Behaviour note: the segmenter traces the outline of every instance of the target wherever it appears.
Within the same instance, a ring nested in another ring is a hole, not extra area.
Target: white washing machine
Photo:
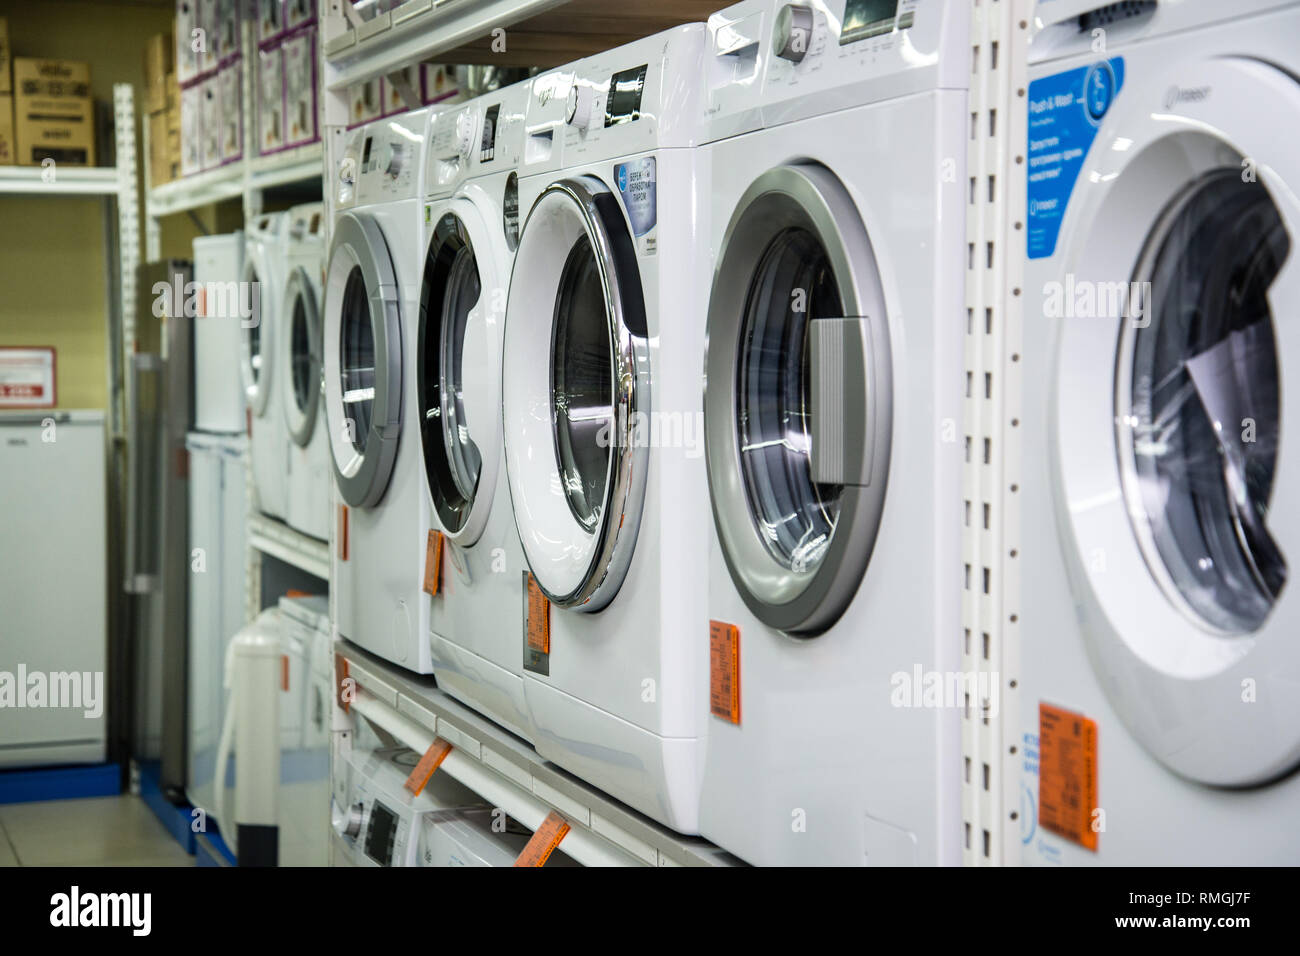
[[[525,82],[433,115],[427,150],[425,225],[426,242],[419,319],[419,347],[415,358],[424,469],[433,504],[434,525],[444,536],[440,586],[432,599],[430,640],[434,672],[441,688],[526,739],[533,739],[523,688],[523,559],[501,460],[501,341],[510,276],[519,237],[519,166],[530,86]]]
[[[197,237],[193,241],[194,282],[202,289],[194,326],[194,428],[203,432],[237,434],[245,430],[245,400],[240,373],[241,329],[245,297],[238,285],[243,266],[245,237],[239,231],[229,234]]]
[[[715,270],[708,300],[705,402],[706,454],[712,513],[708,534],[709,634],[696,644],[710,683],[698,706],[710,715],[700,814],[700,834],[752,864],[948,864],[960,861],[960,701],[922,698],[922,685],[957,674],[960,664],[963,265],[969,12],[966,3],[820,1],[739,5],[711,18],[711,76],[743,88],[709,94],[717,104],[733,103],[740,128],[754,125],[746,85],[762,80],[761,129],[710,144],[709,255]]]
[[[257,291],[250,296],[256,313],[243,322],[242,357],[241,365],[248,410],[251,467],[259,510],[269,516],[283,521],[287,510],[288,433],[283,406],[284,390],[276,381],[281,361],[278,357],[284,345],[280,316],[284,293],[288,218],[285,212],[261,214],[247,228],[242,280]]]
[[[422,241],[422,152],[429,110],[417,110],[354,129],[336,172],[336,208],[324,295],[324,380],[328,435],[334,476],[342,502],[339,521],[336,624],[339,635],[390,661],[420,673],[430,673],[429,596],[422,591],[427,531],[431,526],[431,505],[423,474],[415,376]]]
[[[342,850],[345,864],[356,866],[417,866],[421,824],[425,818],[442,812],[463,808],[488,809],[479,797],[448,774],[435,772],[418,797],[405,788],[405,783],[421,756],[408,748],[393,747],[373,750],[354,749],[334,756],[331,822],[336,835],[335,846]]]
[[[328,539],[331,517],[331,476],[325,416],[321,408],[322,331],[320,310],[324,264],[324,208],[322,202],[295,206],[288,211],[285,291],[280,312],[284,337],[283,346],[278,352],[280,367],[276,374],[287,430],[287,484],[285,521],[293,528],[319,539]]]
[[[1023,755],[1020,817],[1024,862],[1055,864],[1260,865],[1300,860],[1300,701],[1299,592],[1289,581],[1289,560],[1300,554],[1300,514],[1288,481],[1300,465],[1300,390],[1283,387],[1288,366],[1300,360],[1293,315],[1300,304],[1300,141],[1300,7],[1276,2],[1185,2],[1130,4],[1129,16],[1106,24],[1107,53],[1094,53],[1095,4],[1040,3],[1030,60],[1023,391],[1008,407],[1022,424],[1020,608]]]
[[[704,344],[701,304],[707,288],[707,260],[696,234],[696,207],[710,186],[697,167],[705,27],[700,23],[668,31],[532,79],[518,203],[524,221],[510,286],[503,354],[504,452],[515,522],[538,593],[529,597],[533,627],[521,643],[527,699],[538,753],[676,831],[696,831],[705,687],[695,653],[707,626],[701,530],[709,519],[700,435],[700,358]]]

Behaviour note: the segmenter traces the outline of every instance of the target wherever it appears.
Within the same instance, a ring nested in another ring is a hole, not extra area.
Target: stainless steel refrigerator
[[[193,403],[192,307],[185,297],[193,273],[190,263],[177,259],[141,266],[138,274],[140,294],[134,351],[129,364],[126,397],[127,446],[125,588],[131,602],[127,670],[133,679],[132,750],[136,761],[159,761],[159,786],[173,802],[183,802],[187,770],[187,663],[189,544],[188,518],[189,472],[186,437],[191,427]]]

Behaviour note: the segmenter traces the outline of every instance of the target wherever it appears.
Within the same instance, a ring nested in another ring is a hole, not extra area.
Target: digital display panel
[[[892,32],[897,14],[898,0],[847,0],[839,43],[843,45],[887,33]]]
[[[381,803],[376,802],[372,811],[366,843],[366,853],[370,858],[384,866],[391,866],[391,857],[396,834],[397,816]]]
[[[640,110],[648,66],[641,66],[615,74],[611,79],[606,106],[605,127],[634,121],[640,118]]]
[[[500,104],[495,104],[487,109],[485,113],[480,150],[480,163],[488,163],[494,159],[495,151],[495,145],[500,109]]]

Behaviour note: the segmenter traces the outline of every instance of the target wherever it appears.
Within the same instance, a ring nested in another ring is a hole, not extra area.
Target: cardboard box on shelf
[[[181,149],[180,174],[187,177],[202,170],[202,149],[201,132],[203,99],[202,95],[203,85],[197,83],[181,89],[181,133],[180,137]]]
[[[215,75],[200,82],[202,105],[200,123],[200,132],[202,140],[201,155],[201,165],[204,170],[214,168],[222,164],[222,151],[223,121],[220,91],[220,77]]]
[[[198,0],[177,0],[174,24],[175,30],[175,54],[174,61],[178,80],[181,84],[185,84],[197,77],[200,70],[200,54],[194,50],[194,31],[200,27],[200,17],[198,7]]]
[[[16,144],[14,135],[13,110],[13,97],[7,93],[0,93],[0,166],[16,164]]]
[[[284,104],[284,61],[282,50],[278,47],[258,50],[256,66],[258,153],[264,155],[283,149],[285,141]]]
[[[430,63],[421,63],[420,67],[421,75],[421,90],[422,102],[426,104],[451,103],[459,102],[465,98],[461,91],[453,68],[444,64]]]
[[[152,35],[146,42],[144,62],[144,85],[143,108],[148,115],[166,110],[168,100],[168,90],[167,85],[169,76],[173,76],[173,59],[174,41],[170,33]]]
[[[350,97],[349,126],[356,126],[381,117],[385,93],[383,81],[378,76],[352,86],[349,92]]]
[[[14,123],[16,134],[18,164],[39,166],[46,158],[69,165],[93,165],[95,153],[95,124],[89,65],[83,62],[19,57],[13,61],[14,99]]]
[[[314,23],[317,17],[316,0],[284,0],[283,7],[283,17],[286,30],[291,31],[310,23]]]
[[[150,187],[157,187],[173,180],[179,176],[179,130],[174,133],[168,128],[170,117],[166,111],[150,114],[147,119],[149,126],[149,157]]]
[[[0,93],[12,93],[11,66],[11,55],[9,41],[7,21],[4,17],[0,17]]]
[[[318,138],[317,131],[315,29],[306,29],[285,39],[282,45],[284,58],[285,92],[286,145],[300,145],[312,142]]]
[[[219,39],[219,56],[221,63],[225,64],[242,53],[241,32],[242,15],[241,10],[243,3],[239,0],[215,0],[217,7],[217,16]]]
[[[240,159],[243,155],[241,89],[242,61],[237,59],[227,63],[218,74],[218,82],[220,90],[222,130],[221,137],[221,154],[223,163]]]

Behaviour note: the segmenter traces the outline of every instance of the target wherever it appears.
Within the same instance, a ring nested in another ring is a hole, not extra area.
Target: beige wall
[[[57,348],[59,405],[68,408],[105,408],[107,388],[107,354],[104,201],[93,199],[0,196],[0,344],[47,345]],[[0,15],[8,20],[11,46],[15,56],[50,57],[88,61],[95,100],[112,105],[112,84],[126,81],[136,85],[139,111],[145,41],[151,35],[169,30],[174,7],[171,2],[91,0],[0,0]],[[191,240],[200,230],[183,214],[163,220],[162,255],[189,258]],[[233,209],[198,211],[206,230],[239,222],[237,202]]]

